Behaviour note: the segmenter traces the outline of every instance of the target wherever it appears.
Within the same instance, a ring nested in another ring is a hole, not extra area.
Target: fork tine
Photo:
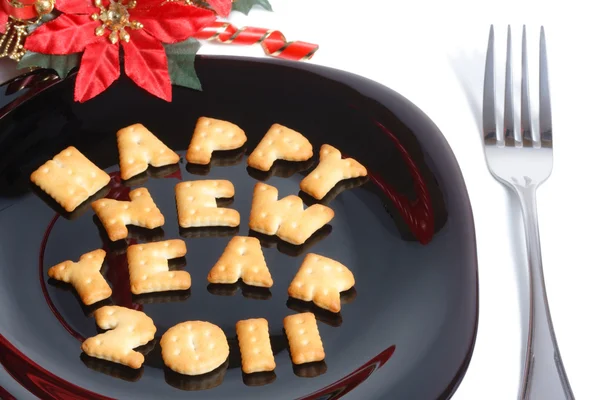
[[[514,136],[513,95],[512,84],[513,80],[512,75],[512,55],[511,32],[510,24],[508,27],[507,40],[506,74],[505,79],[505,92],[504,115],[503,142],[507,146],[514,146]]]
[[[540,108],[539,112],[540,134],[542,147],[552,147],[552,132],[551,109],[551,105],[549,87],[548,67],[547,60],[546,44],[544,27],[542,25],[540,36],[540,77],[539,86],[540,90],[539,95],[540,96],[539,100]]]
[[[486,144],[495,144],[497,140],[496,133],[497,129],[496,125],[495,106],[495,93],[494,70],[494,32],[493,25],[491,25],[489,35],[485,69],[484,82],[483,107],[482,113],[484,142]]]
[[[532,128],[530,112],[529,89],[528,68],[527,49],[526,28],[524,24],[523,28],[522,41],[522,62],[521,69],[522,67],[521,90],[521,130],[523,146],[526,147],[532,147],[533,143],[532,132]]]

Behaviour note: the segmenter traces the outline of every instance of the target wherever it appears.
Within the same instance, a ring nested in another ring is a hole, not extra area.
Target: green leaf
[[[81,53],[77,53],[68,55],[53,55],[37,53],[27,51],[20,61],[17,66],[18,69],[23,69],[33,67],[47,68],[56,71],[60,78],[64,79],[72,69],[80,65],[81,57]]]
[[[56,12],[57,11],[55,11],[48,14],[41,16],[39,20],[33,23],[28,24],[26,29],[27,29],[28,34],[30,34],[41,25],[54,19],[57,17]]]
[[[253,6],[259,6],[263,8],[268,11],[273,11],[271,6],[268,0],[235,0],[232,5],[232,10],[240,11],[246,15],[248,15]]]
[[[172,84],[198,90],[202,90],[201,84],[197,75],[194,64],[196,55],[201,45],[198,40],[192,38],[185,41],[174,44],[164,45],[168,60],[168,68]]]

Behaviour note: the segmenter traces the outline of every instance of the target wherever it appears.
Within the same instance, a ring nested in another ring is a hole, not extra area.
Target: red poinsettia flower
[[[26,40],[25,47],[29,51],[47,54],[58,54],[62,55],[83,52],[75,88],[75,100],[82,102],[89,100],[105,90],[120,76],[119,48],[123,46],[125,73],[138,85],[157,97],[171,102],[172,88],[169,75],[167,57],[162,43],[176,43],[187,39],[215,20],[214,13],[198,7],[160,0],[74,0],[57,0],[55,7],[64,14],[36,29]]]
[[[230,14],[232,7],[232,0],[205,0],[208,4],[218,15],[222,17],[226,17]]]

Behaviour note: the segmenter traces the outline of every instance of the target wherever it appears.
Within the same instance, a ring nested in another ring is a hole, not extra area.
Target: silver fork
[[[529,327],[525,362],[518,399],[550,400],[555,399],[574,399],[561,358],[552,323],[544,281],[538,224],[536,200],[536,190],[551,174],[553,166],[553,142],[545,34],[543,26],[540,33],[539,110],[539,137],[534,136],[530,109],[526,29],[524,25],[522,34],[520,131],[515,129],[512,78],[512,50],[510,26],[508,27],[504,111],[502,132],[498,134],[496,122],[494,68],[494,29],[491,25],[486,59],[483,104],[483,124],[484,146],[488,167],[493,176],[513,190],[520,200],[525,228],[529,277]]]

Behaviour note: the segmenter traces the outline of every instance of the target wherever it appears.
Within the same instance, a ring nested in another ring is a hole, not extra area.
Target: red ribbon
[[[260,43],[267,55],[284,59],[297,61],[310,59],[318,49],[319,45],[298,41],[289,42],[280,31],[253,27],[243,27],[239,29],[227,22],[219,21],[215,21],[204,28],[193,37],[203,40],[216,40],[222,43],[230,44],[251,45]]]
[[[5,12],[7,14],[18,20],[29,20],[38,17],[38,13],[36,12],[35,7],[36,0],[20,0],[19,5],[14,4],[9,0],[0,0],[1,7]]]

